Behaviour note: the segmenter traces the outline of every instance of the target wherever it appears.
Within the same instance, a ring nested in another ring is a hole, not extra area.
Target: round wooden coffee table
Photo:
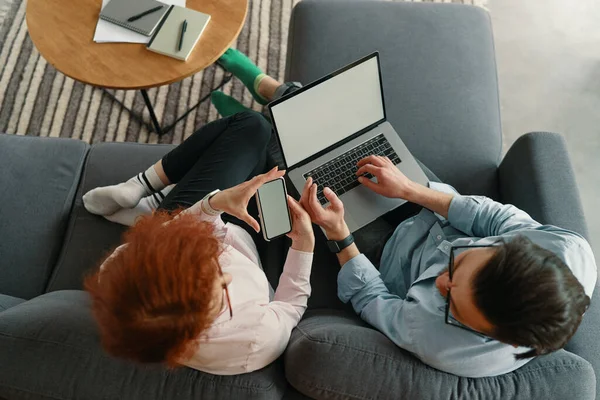
[[[124,43],[94,43],[93,38],[101,7],[101,0],[28,0],[26,15],[28,30],[33,43],[48,63],[67,76],[84,83],[104,88],[131,90],[140,89],[148,107],[157,133],[162,133],[147,95],[146,89],[179,81],[202,70],[216,61],[236,39],[244,23],[248,6],[247,0],[187,0],[186,7],[211,15],[211,19],[187,61],[182,61],[149,51],[144,44]]]

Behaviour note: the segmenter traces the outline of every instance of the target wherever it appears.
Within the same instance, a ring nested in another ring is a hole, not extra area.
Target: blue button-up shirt
[[[500,375],[515,370],[532,359],[516,360],[514,355],[530,349],[516,347],[445,324],[445,300],[435,286],[435,279],[448,265],[451,246],[492,244],[500,238],[509,239],[517,235],[524,235],[538,245],[553,252],[566,263],[583,286],[587,295],[591,297],[597,277],[595,261],[589,244],[577,233],[553,226],[539,224],[526,213],[511,205],[503,205],[483,196],[460,196],[451,186],[430,182],[430,187],[436,190],[456,194],[449,207],[448,220],[426,209],[400,224],[384,248],[379,272],[363,254],[348,261],[342,268],[338,276],[338,296],[344,302],[351,302],[355,311],[367,322],[382,332],[398,346],[412,353],[425,363],[442,371],[465,377],[479,377]]]

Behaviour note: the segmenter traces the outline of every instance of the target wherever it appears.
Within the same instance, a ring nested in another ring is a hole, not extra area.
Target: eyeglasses
[[[461,323],[455,319],[450,314],[451,295],[451,291],[449,287],[446,298],[445,319],[446,324],[454,326],[468,331],[479,335],[487,337],[488,336],[467,326]],[[455,246],[451,247],[450,252],[450,257],[448,267],[449,279],[451,283],[453,278],[454,262],[454,252],[456,249],[479,248],[485,248],[498,246],[495,243],[490,245],[482,245],[460,246]]]
[[[224,291],[230,316],[230,320],[232,319],[233,313],[232,309],[231,302],[228,290],[228,286],[224,279],[224,275],[222,269],[220,265],[218,265],[220,277],[222,278],[222,287]]]

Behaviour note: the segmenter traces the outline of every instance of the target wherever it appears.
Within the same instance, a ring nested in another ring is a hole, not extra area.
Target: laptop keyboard
[[[360,185],[355,174],[358,169],[357,164],[358,161],[370,155],[375,155],[386,156],[396,165],[400,163],[400,159],[383,134],[379,134],[371,139],[351,149],[345,153],[331,160],[304,174],[304,178],[312,177],[317,186],[317,197],[320,203],[324,205],[328,202],[322,191],[324,187],[328,187],[334,191],[338,197]],[[372,175],[368,173],[363,175],[370,179]]]

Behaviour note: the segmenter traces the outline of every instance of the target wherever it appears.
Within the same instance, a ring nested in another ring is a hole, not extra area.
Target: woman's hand
[[[260,186],[267,182],[284,176],[285,170],[280,171],[275,167],[267,173],[256,176],[250,180],[228,189],[219,192],[210,199],[210,206],[215,209],[225,212],[245,222],[253,228],[256,232],[260,232],[260,225],[253,217],[248,214],[247,207],[250,199],[253,197]]]
[[[300,203],[308,213],[312,221],[320,226],[324,229],[327,236],[330,240],[341,240],[348,236],[350,233],[344,219],[344,207],[342,202],[330,188],[324,188],[323,192],[330,204],[326,208],[321,205],[317,198],[317,185],[313,183],[312,178],[309,177],[305,184],[301,198]]]
[[[292,231],[286,235],[292,239],[292,248],[299,251],[309,252],[313,252],[314,250],[315,239],[310,216],[302,206],[288,194],[287,199],[289,208],[292,218]]]
[[[409,201],[415,189],[415,183],[408,178],[386,157],[371,155],[359,161],[357,164],[359,168],[356,173],[359,182],[371,190],[386,197],[393,198],[401,198]],[[377,178],[377,182],[374,182],[367,178],[360,176],[368,172]]]

